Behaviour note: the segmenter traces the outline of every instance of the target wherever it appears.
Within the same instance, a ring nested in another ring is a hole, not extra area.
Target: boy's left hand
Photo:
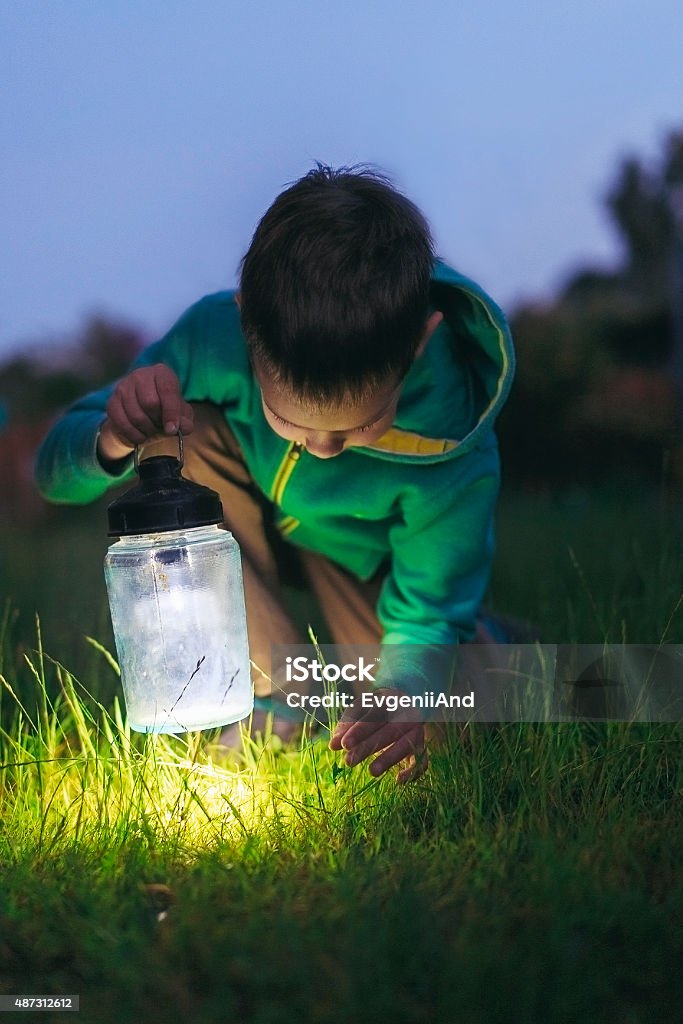
[[[373,710],[358,718],[348,712],[339,722],[330,740],[330,750],[346,750],[345,762],[349,766],[354,766],[378,751],[383,751],[369,766],[370,774],[377,777],[402,760],[408,760],[409,764],[398,773],[397,782],[404,783],[415,780],[427,770],[428,762],[425,746],[424,722],[409,722],[397,720],[389,712],[381,718],[377,711]],[[404,695],[403,691],[389,687],[376,691],[388,694]]]

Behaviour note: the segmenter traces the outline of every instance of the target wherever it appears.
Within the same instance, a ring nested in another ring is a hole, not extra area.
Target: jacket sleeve
[[[427,687],[437,689],[451,672],[456,646],[473,638],[476,616],[488,586],[494,549],[494,519],[500,472],[497,442],[491,431],[474,449],[458,457],[448,483],[435,493],[412,489],[403,496],[400,518],[391,530],[392,564],[382,589],[377,608],[378,617],[384,629],[380,666],[376,676],[378,686],[395,686],[410,693],[422,692]]]
[[[106,405],[115,383],[92,393],[75,402],[51,428],[38,450],[34,468],[36,483],[41,494],[48,501],[63,504],[84,504],[95,500],[113,486],[131,477],[134,473],[132,456],[121,464],[121,471],[117,474],[110,473],[101,466],[96,453],[98,432],[106,417]],[[183,395],[193,388],[201,389],[200,379],[204,372],[200,346],[192,343],[202,325],[203,305],[201,301],[190,308],[177,322],[164,338],[147,347],[131,366],[129,370],[163,361],[178,375]]]

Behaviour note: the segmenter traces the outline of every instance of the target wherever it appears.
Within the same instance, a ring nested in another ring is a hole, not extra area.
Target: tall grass
[[[431,774],[410,788],[345,768],[321,738],[303,737],[298,749],[283,749],[274,736],[247,742],[244,756],[230,766],[215,757],[210,736],[163,737],[130,734],[116,699],[108,711],[65,668],[45,654],[39,641],[28,666],[39,698],[34,712],[21,703],[6,676],[1,684],[15,711],[0,737],[2,768],[0,780],[0,991],[79,993],[85,1021],[246,1020],[353,1020],[370,1015],[402,1021],[480,1019],[545,1021],[602,1020],[652,1020],[682,994],[674,961],[683,954],[683,884],[680,873],[683,772],[680,726],[618,724],[504,725],[495,730],[472,727],[433,752]],[[48,697],[50,673],[60,691],[56,699]]]
[[[500,508],[498,519],[498,548],[492,580],[492,601],[497,609],[526,617],[539,624],[544,641],[566,643],[683,643],[683,527],[679,508],[665,505],[649,492],[605,491],[594,495],[580,491],[563,497],[507,495]]]
[[[475,726],[447,735],[432,752],[430,773],[408,788],[351,768],[327,748],[327,734],[306,732],[299,744],[286,749],[272,734],[245,741],[244,755],[229,761],[217,751],[214,734],[168,737],[131,734],[119,703],[115,663],[100,639],[87,647],[93,667],[85,677],[64,665],[34,625],[33,641],[14,645],[7,611],[0,652],[0,993],[79,993],[82,1022],[243,1021],[420,1021],[635,1022],[678,1019],[683,991],[679,966],[683,957],[683,728],[680,724],[576,723]],[[610,514],[537,502],[531,526],[509,506],[493,588],[495,605],[534,618],[548,640],[680,640],[680,559],[673,531],[644,530],[627,508],[609,538]]]

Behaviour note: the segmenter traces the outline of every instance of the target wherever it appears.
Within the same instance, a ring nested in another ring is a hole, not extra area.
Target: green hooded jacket
[[[221,292],[202,299],[185,312],[166,336],[145,350],[131,368],[163,362],[176,372],[187,401],[209,401],[222,407],[255,481],[275,507],[276,524],[290,543],[324,554],[366,581],[386,562],[389,566],[376,609],[384,632],[383,645],[400,644],[404,649],[406,670],[392,671],[392,683],[410,691],[422,690],[429,679],[421,645],[453,645],[473,637],[476,614],[487,589],[494,547],[494,513],[499,484],[499,459],[493,424],[510,388],[514,369],[513,347],[504,314],[476,284],[437,260],[432,278],[431,305],[445,316],[404,380],[393,427],[372,445],[348,448],[332,459],[319,459],[275,434],[263,416],[259,389],[251,370],[234,291]],[[111,390],[109,386],[76,402],[49,432],[36,457],[36,479],[42,495],[51,502],[80,504],[90,502],[134,473],[132,464],[118,477],[105,471],[96,457],[97,436]],[[405,645],[415,645],[412,656]]]

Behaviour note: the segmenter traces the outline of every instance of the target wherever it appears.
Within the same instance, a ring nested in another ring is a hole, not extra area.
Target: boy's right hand
[[[181,396],[179,380],[174,372],[164,364],[159,363],[152,366],[139,368],[129,374],[117,383],[106,405],[107,418],[101,427],[98,445],[98,456],[107,463],[127,457],[134,448],[145,440],[161,433],[172,435],[181,430],[184,435],[191,433],[193,426],[193,409]]]

